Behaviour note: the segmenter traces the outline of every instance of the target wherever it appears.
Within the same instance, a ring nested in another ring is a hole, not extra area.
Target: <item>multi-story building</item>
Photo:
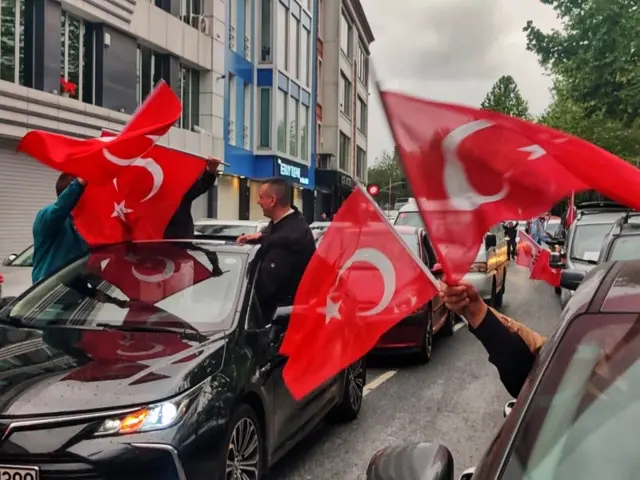
[[[219,182],[218,217],[233,219],[263,219],[262,211],[256,203],[261,179],[276,176],[284,177],[291,182],[294,202],[310,220],[313,216],[315,175],[315,130],[313,126],[316,76],[313,46],[316,40],[316,0],[227,0],[227,16],[228,20],[225,98],[225,157],[230,166]]]
[[[317,141],[316,184],[317,191],[316,210],[333,215],[352,190],[356,179],[365,184],[367,180],[367,141],[370,45],[375,39],[361,4],[360,0],[319,0],[317,52],[317,95],[316,120]]]
[[[0,258],[27,247],[31,242],[32,222],[37,211],[55,199],[55,181],[58,174],[32,159],[16,154],[17,141],[30,129],[40,129],[81,137],[99,136],[102,128],[119,130],[157,82],[164,78],[183,101],[183,115],[162,143],[202,155],[224,157],[223,113],[226,5],[224,0],[61,0],[1,0],[0,12]],[[215,214],[214,191],[194,206],[194,215],[201,216]],[[61,93],[61,78],[77,84],[76,91],[68,95]],[[203,130],[208,134],[195,133],[196,125]]]

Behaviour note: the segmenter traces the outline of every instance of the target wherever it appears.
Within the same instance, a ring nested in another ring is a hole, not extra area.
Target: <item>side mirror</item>
[[[550,254],[549,261],[549,266],[552,268],[560,269],[564,269],[565,268],[565,264],[562,260],[561,253],[559,252],[553,252]]]
[[[497,246],[497,236],[494,234],[488,234],[486,235],[485,236],[485,249],[488,250]]]
[[[512,400],[508,402],[507,402],[504,408],[504,409],[503,413],[505,418],[510,414],[515,405],[516,401],[517,400]]]
[[[475,467],[471,467],[471,468],[465,470],[461,475],[459,479],[460,480],[470,480],[472,479],[476,469]]]
[[[274,313],[271,324],[274,326],[282,328],[286,328],[288,325],[293,308],[292,306],[282,306],[278,307]]]
[[[431,273],[434,275],[442,275],[444,271],[442,266],[440,263],[436,263],[431,269]]]
[[[572,291],[576,291],[579,286],[587,273],[579,270],[566,270],[562,272],[560,280],[560,286],[565,289]]]
[[[17,254],[10,254],[9,256],[4,259],[2,265],[5,266],[9,266],[17,256]]]
[[[378,451],[372,458],[367,469],[366,480],[453,480],[454,472],[454,464],[451,452],[445,446],[435,443],[411,443],[386,448]]]

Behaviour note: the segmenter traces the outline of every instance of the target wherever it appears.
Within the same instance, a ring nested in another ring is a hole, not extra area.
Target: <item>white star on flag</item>
[[[327,299],[326,307],[323,310],[325,314],[325,324],[328,324],[334,319],[340,320],[341,318],[339,311],[342,301],[342,300],[335,302],[328,298]]]
[[[125,213],[129,213],[134,211],[132,209],[128,209],[125,205],[125,201],[123,201],[119,203],[120,204],[114,202],[114,211],[111,216],[112,218],[114,217],[118,217],[124,221],[126,220],[125,217]]]
[[[520,148],[517,150],[521,151],[530,153],[530,154],[527,160],[534,160],[546,155],[547,152],[539,145],[535,144],[536,145],[532,145]]]

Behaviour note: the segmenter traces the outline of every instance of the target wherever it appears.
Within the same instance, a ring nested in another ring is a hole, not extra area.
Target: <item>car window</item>
[[[571,479],[590,480],[636,478],[640,467],[640,458],[637,454],[637,426],[640,422],[640,325],[636,315],[594,315],[579,317],[564,335],[524,415],[502,479],[552,480]]]
[[[421,258],[418,235],[414,232],[412,233],[403,233],[399,236],[406,242],[412,252],[419,258]]]
[[[256,233],[259,229],[255,226],[251,225],[206,225],[195,225],[195,231],[196,235],[209,235],[232,236],[240,236],[240,235]]]
[[[201,331],[226,330],[232,323],[246,258],[239,254],[217,253],[205,247],[197,247],[191,244],[145,242],[140,244],[120,244],[96,250],[43,281],[18,299],[8,313],[13,318],[29,325],[44,327],[54,324],[91,326],[101,322],[117,325],[140,322],[185,328],[189,325]]]
[[[560,225],[560,220],[548,220],[545,226],[545,232],[550,235],[554,235],[557,230],[559,225]]]
[[[14,267],[33,267],[33,254],[34,250],[32,245],[25,250],[21,253],[11,262],[9,266]]]
[[[571,259],[590,261],[597,261],[606,235],[611,230],[613,223],[610,224],[577,225],[573,236],[570,254]]]
[[[423,228],[424,224],[419,212],[403,212],[399,213],[395,221],[395,225],[406,226],[418,227]]]
[[[611,248],[608,253],[607,261],[618,260],[622,261],[627,260],[631,260],[640,258],[640,235],[629,235],[627,236],[622,236],[615,239],[612,244]]]

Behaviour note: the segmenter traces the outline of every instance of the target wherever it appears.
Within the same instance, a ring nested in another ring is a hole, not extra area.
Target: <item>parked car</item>
[[[194,225],[195,235],[230,237],[237,237],[241,235],[254,233],[264,230],[270,221],[266,220],[253,221],[245,220],[228,220],[208,219],[197,220]]]
[[[331,223],[330,221],[316,221],[311,224],[310,227],[315,239],[318,240],[324,233],[327,229]]]
[[[589,480],[637,478],[640,467],[636,441],[640,412],[637,401],[640,385],[640,260],[602,264],[590,272],[565,309],[556,332],[547,340],[517,400],[505,406],[506,420],[475,468],[465,471],[460,480],[519,480],[578,479]],[[377,452],[370,462],[366,479],[371,480],[452,480],[454,474],[452,453],[444,446],[436,443],[414,443],[391,447]]]
[[[268,469],[327,415],[340,422],[356,419],[361,408],[366,374],[364,361],[357,362],[300,401],[294,401],[281,377],[287,359],[278,353],[292,307],[280,307],[273,313],[262,311],[254,291],[259,246],[207,240],[189,242],[145,242],[114,245],[97,249],[37,284],[0,311],[0,432],[0,478],[45,480],[54,479],[176,479],[185,480],[242,478],[261,479]]]
[[[433,336],[439,332],[449,336],[453,335],[456,318],[454,314],[447,310],[443,302],[437,296],[426,305],[412,305],[415,309],[414,313],[390,329],[381,337],[376,346],[375,352],[397,352],[415,355],[420,362],[425,363],[431,359],[433,346]],[[442,274],[442,266],[437,262],[435,254],[424,227],[395,226],[396,230],[412,251],[438,279]]]
[[[484,243],[480,248],[475,260],[464,280],[472,283],[484,299],[493,306],[497,308],[502,307],[506,286],[508,259],[508,252],[507,241],[501,224],[496,224],[485,236]],[[425,228],[415,201],[409,201],[400,211],[395,223],[396,226],[408,226]]]
[[[615,223],[619,219],[630,209],[612,202],[584,202],[576,205],[577,215],[567,234],[564,244],[566,255],[566,260],[555,263],[553,267],[573,270],[580,270],[585,274],[597,265],[604,239]],[[561,289],[560,296],[562,307],[566,306],[573,293],[566,289]]]
[[[12,254],[5,258],[0,269],[2,275],[4,280],[0,293],[0,306],[8,300],[19,295],[30,287],[32,283],[33,255],[33,244],[18,254]]]

